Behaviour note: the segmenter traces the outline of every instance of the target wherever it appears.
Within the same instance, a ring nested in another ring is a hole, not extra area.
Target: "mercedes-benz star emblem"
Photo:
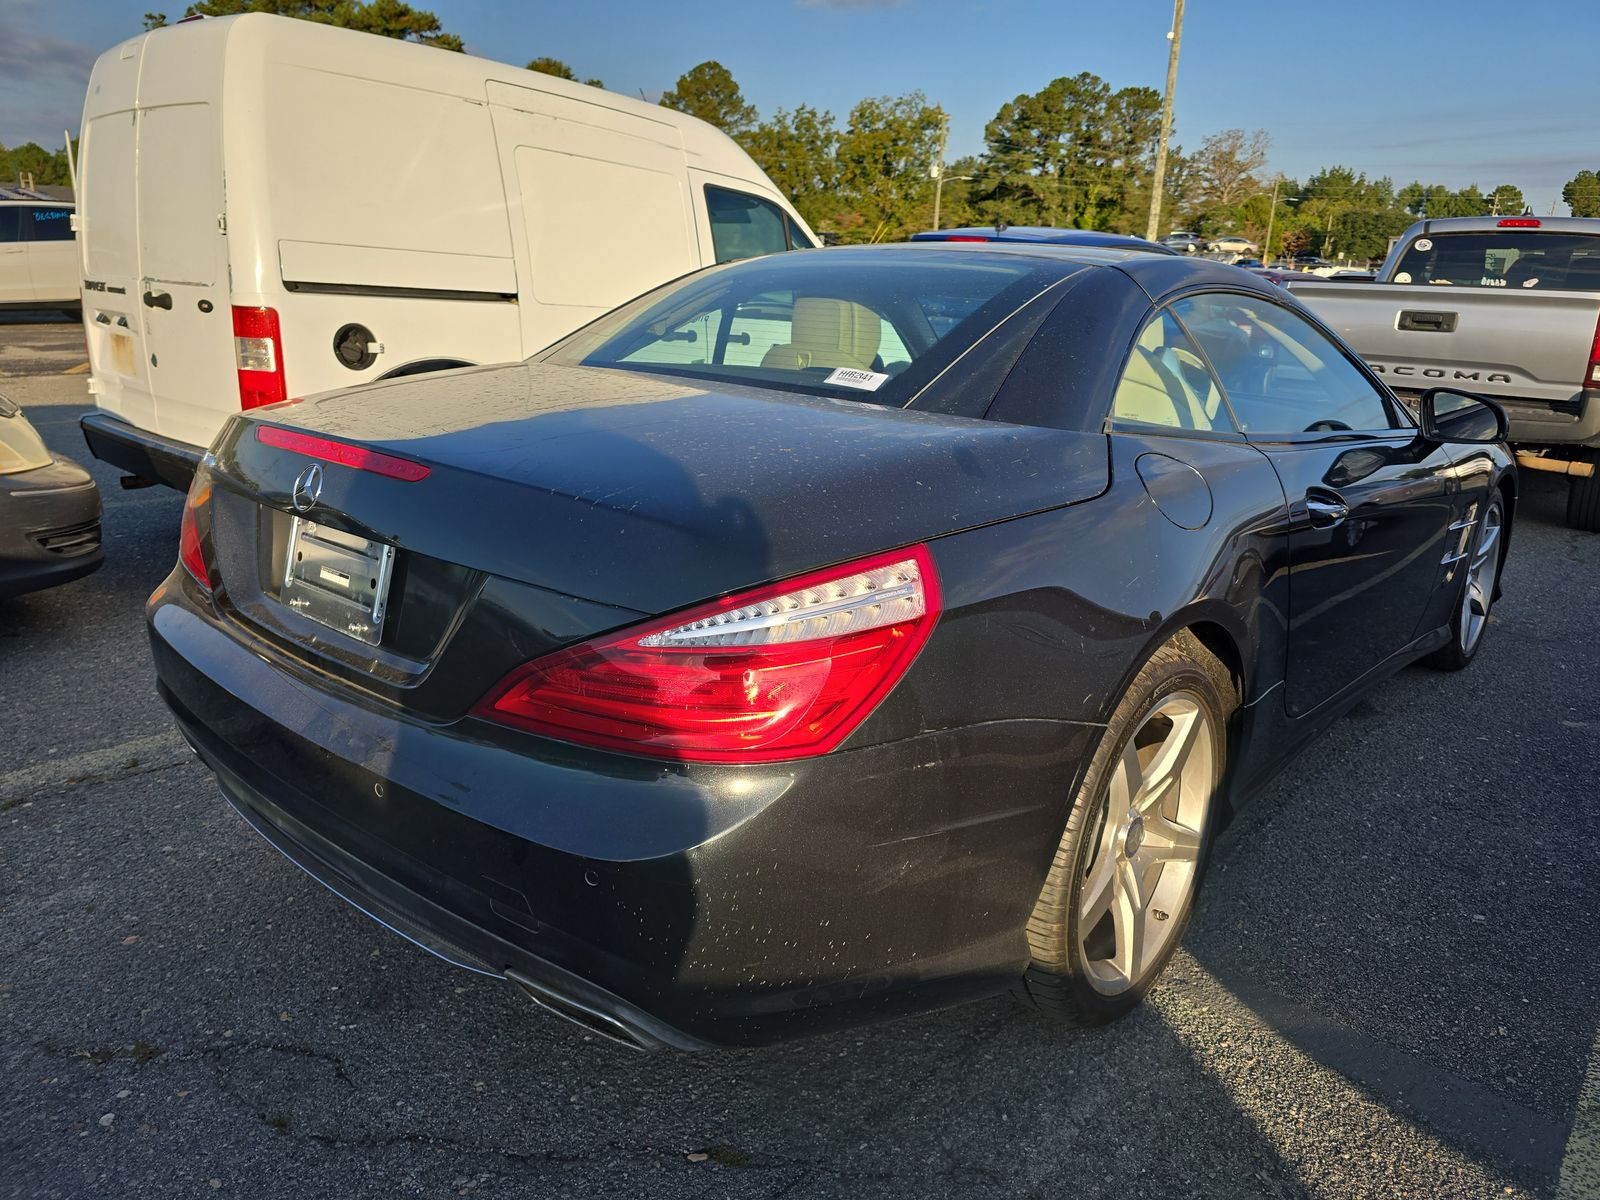
[[[291,501],[295,510],[302,513],[309,512],[316,504],[320,496],[323,480],[323,472],[320,464],[313,463],[300,473],[294,484]]]

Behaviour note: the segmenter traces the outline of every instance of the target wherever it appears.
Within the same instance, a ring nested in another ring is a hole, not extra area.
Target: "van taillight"
[[[273,308],[233,306],[232,313],[236,361],[241,408],[246,410],[283,401],[287,398],[278,313]]]

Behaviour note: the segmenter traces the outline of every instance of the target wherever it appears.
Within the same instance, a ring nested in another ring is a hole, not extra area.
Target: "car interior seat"
[[[851,301],[819,297],[797,297],[793,306],[791,341],[772,346],[762,358],[762,367],[795,370],[817,367],[881,370],[878,358],[882,329],[882,319],[872,310]]]

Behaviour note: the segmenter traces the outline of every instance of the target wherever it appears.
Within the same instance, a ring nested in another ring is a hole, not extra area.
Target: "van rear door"
[[[238,407],[223,212],[222,169],[215,106],[199,101],[139,109],[137,207],[139,227],[140,303],[148,375],[155,398],[156,432],[193,445],[208,445],[217,428],[220,408]]]

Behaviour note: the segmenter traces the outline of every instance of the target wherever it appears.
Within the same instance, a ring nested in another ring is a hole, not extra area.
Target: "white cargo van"
[[[102,54],[90,78],[81,132],[79,235],[94,411],[82,423],[93,454],[145,479],[183,486],[231,411],[395,375],[520,359],[648,288],[709,263],[816,244],[811,233],[767,177],[729,137],[695,118],[605,91],[473,57],[287,18],[256,14],[185,22],[136,37]]]

